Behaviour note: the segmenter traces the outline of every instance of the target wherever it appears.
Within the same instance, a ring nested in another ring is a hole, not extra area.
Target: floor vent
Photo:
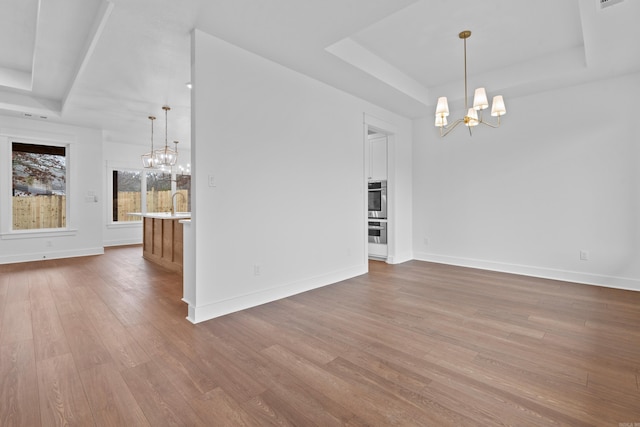
[[[598,0],[600,9],[604,9],[606,8],[622,2],[625,0]]]

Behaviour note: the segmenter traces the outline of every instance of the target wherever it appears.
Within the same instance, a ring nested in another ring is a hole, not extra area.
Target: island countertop
[[[169,212],[162,212],[144,213],[134,212],[132,213],[128,213],[128,215],[133,216],[139,216],[143,218],[171,219],[190,219],[191,215],[191,212],[177,212],[173,213]]]

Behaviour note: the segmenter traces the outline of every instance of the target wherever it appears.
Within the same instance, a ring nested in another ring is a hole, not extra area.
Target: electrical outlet
[[[585,250],[580,250],[579,256],[581,261],[588,261],[589,259],[589,252]]]
[[[429,239],[428,237],[424,237],[423,242],[425,246],[429,245]]]
[[[210,187],[214,187],[216,186],[214,176],[212,175],[208,175],[208,186]]]
[[[256,265],[258,264],[254,265],[254,276],[259,276],[260,274],[260,269],[261,269],[260,265]]]

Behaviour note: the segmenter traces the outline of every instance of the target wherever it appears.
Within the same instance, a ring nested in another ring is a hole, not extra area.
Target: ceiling
[[[604,0],[607,6],[601,7],[601,0],[485,0],[306,0],[2,0],[0,10],[0,114],[93,127],[103,130],[105,140],[144,145],[149,141],[149,114],[158,116],[156,135],[164,133],[163,105],[169,105],[169,138],[190,145],[190,90],[185,86],[190,79],[190,32],[196,28],[409,118],[433,114],[436,97],[447,95],[451,106],[463,98],[463,45],[457,33],[468,28],[474,34],[466,41],[470,92],[479,85],[486,87],[489,95],[503,94],[508,106],[509,98],[568,85],[640,71],[640,56],[635,43],[640,37],[640,26],[635,22],[640,15],[640,2],[633,0]]]

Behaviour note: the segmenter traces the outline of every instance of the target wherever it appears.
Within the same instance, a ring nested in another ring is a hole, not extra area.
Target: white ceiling
[[[463,45],[457,33],[468,28],[474,34],[466,41],[470,92],[477,86],[486,86],[489,95],[503,94],[507,102],[512,97],[607,77],[640,71],[640,58],[636,44],[640,37],[640,2],[636,0],[609,0],[614,5],[601,9],[599,0],[405,0],[48,0],[2,0],[0,10],[0,113],[100,128],[108,140],[146,145],[149,139],[149,114],[158,116],[156,133],[163,134],[164,120],[161,105],[169,104],[169,138],[190,144],[190,91],[185,85],[190,79],[190,33],[194,27],[409,118],[432,114],[437,96],[448,95],[450,103],[463,98]]]

